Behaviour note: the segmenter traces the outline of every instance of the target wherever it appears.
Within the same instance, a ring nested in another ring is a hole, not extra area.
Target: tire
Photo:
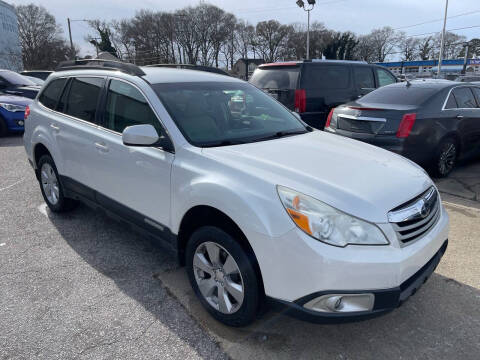
[[[247,254],[240,244],[229,234],[219,228],[211,226],[206,226],[198,229],[191,236],[186,249],[186,264],[188,276],[192,287],[203,306],[217,320],[229,326],[239,327],[248,325],[255,320],[259,305],[259,282],[253,265]],[[217,257],[215,248],[219,251]]]
[[[50,155],[42,155],[38,162],[39,176],[39,183],[44,200],[52,212],[64,212],[72,209],[79,203],[75,200],[65,197],[62,185],[59,180],[58,173],[54,161]]]
[[[442,178],[448,176],[454,168],[457,162],[459,152],[458,143],[454,138],[447,138],[442,141],[439,146],[434,159],[432,166],[434,176]]]
[[[6,136],[8,132],[8,130],[4,119],[0,116],[0,137]]]

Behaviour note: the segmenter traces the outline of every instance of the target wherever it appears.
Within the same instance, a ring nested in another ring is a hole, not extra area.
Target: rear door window
[[[375,87],[375,83],[374,74],[372,70],[372,68],[365,66],[357,66],[355,67],[354,68],[354,74],[355,78],[356,86],[359,89],[374,89]]]
[[[350,67],[343,65],[312,65],[314,64],[305,66],[305,73],[302,77],[303,87],[307,89],[347,89],[350,85]]]
[[[105,80],[104,78],[90,77],[77,77],[72,79],[68,96],[65,105],[64,113],[83,120],[94,123],[97,107],[98,100]]]
[[[476,96],[478,107],[480,107],[480,88],[474,87],[472,88],[471,88],[474,93]]]
[[[377,68],[376,70],[378,79],[379,87],[380,87],[392,84],[396,82],[396,80],[394,76],[387,71],[383,69]]]
[[[55,110],[60,97],[67,81],[67,78],[62,78],[51,81],[43,91],[39,97],[39,102],[43,105],[50,109]]]
[[[251,77],[249,81],[252,84],[261,89],[296,89],[298,81],[299,73],[299,66],[287,66],[283,67],[271,66],[273,67],[257,68]]]
[[[459,87],[454,89],[453,88],[453,93],[457,102],[458,106],[458,108],[476,108],[477,106],[476,101],[472,92],[469,87]]]

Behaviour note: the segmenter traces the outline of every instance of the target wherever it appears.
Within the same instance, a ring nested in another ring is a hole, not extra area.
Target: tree
[[[431,36],[419,39],[418,46],[418,55],[421,60],[428,60],[430,59],[432,55],[433,45],[432,37]]]
[[[111,36],[112,32],[109,24],[104,21],[97,20],[89,21],[89,25],[96,30],[100,37],[100,42],[96,39],[89,39],[89,42],[96,47],[99,52],[107,52],[117,57],[117,50],[113,47],[111,39],[112,35]]]
[[[350,60],[354,59],[354,52],[355,48],[359,42],[354,34],[350,32],[338,32],[334,33],[332,38],[324,50],[324,54],[327,59],[333,59]]]
[[[398,36],[398,42],[397,46],[401,53],[402,59],[404,61],[411,61],[416,60],[419,56],[419,51],[420,39],[413,37],[408,37],[405,32],[401,32]]]
[[[368,62],[372,62],[376,61],[376,59],[375,55],[372,51],[373,46],[372,43],[372,38],[368,35],[363,35],[358,38],[358,43],[355,49],[355,59]]]
[[[57,66],[59,62],[67,60],[72,54],[72,50],[63,37],[61,29],[57,24],[54,17],[43,7],[31,4],[27,5],[16,6],[16,10],[18,19],[18,24],[23,63],[26,69],[53,69]]]
[[[288,34],[294,30],[292,26],[283,25],[275,20],[270,20],[268,21],[259,22],[256,27],[256,39],[257,47],[264,60],[268,62],[276,62],[280,57],[281,50],[283,50]]]
[[[465,36],[460,35],[450,32],[446,32],[445,36],[443,58],[446,59],[454,59],[458,57],[461,52],[463,48],[463,44],[466,40]],[[439,57],[440,50],[441,46],[441,32],[433,38],[433,42],[432,57],[436,59]]]
[[[469,58],[476,57],[480,56],[480,40],[479,38],[475,38],[468,41],[469,46],[468,55]],[[459,57],[465,57],[465,46],[461,51],[459,55]]]
[[[380,62],[384,62],[388,56],[393,53],[398,42],[398,35],[395,30],[387,26],[380,29],[374,29],[369,35],[369,42],[371,50],[374,54],[376,61]]]

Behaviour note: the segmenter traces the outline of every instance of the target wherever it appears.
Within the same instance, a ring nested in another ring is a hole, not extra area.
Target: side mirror
[[[128,146],[152,146],[156,144],[160,139],[159,135],[155,129],[152,125],[134,125],[125,128],[122,134],[122,139],[124,144]]]

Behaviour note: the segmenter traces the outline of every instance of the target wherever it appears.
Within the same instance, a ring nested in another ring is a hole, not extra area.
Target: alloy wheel
[[[44,163],[41,168],[40,174],[42,187],[46,197],[50,204],[55,205],[58,203],[60,194],[59,193],[59,186],[58,182],[57,177],[53,168],[50,164]]]
[[[194,276],[200,292],[206,301],[215,309],[224,314],[233,314],[241,307],[244,299],[244,282],[239,268],[234,258],[225,248],[214,242],[204,242],[197,247],[193,259],[193,268]]]
[[[445,175],[449,173],[453,168],[454,167],[457,153],[455,144],[451,142],[449,142],[444,145],[440,154],[438,166],[439,172],[440,174]]]

